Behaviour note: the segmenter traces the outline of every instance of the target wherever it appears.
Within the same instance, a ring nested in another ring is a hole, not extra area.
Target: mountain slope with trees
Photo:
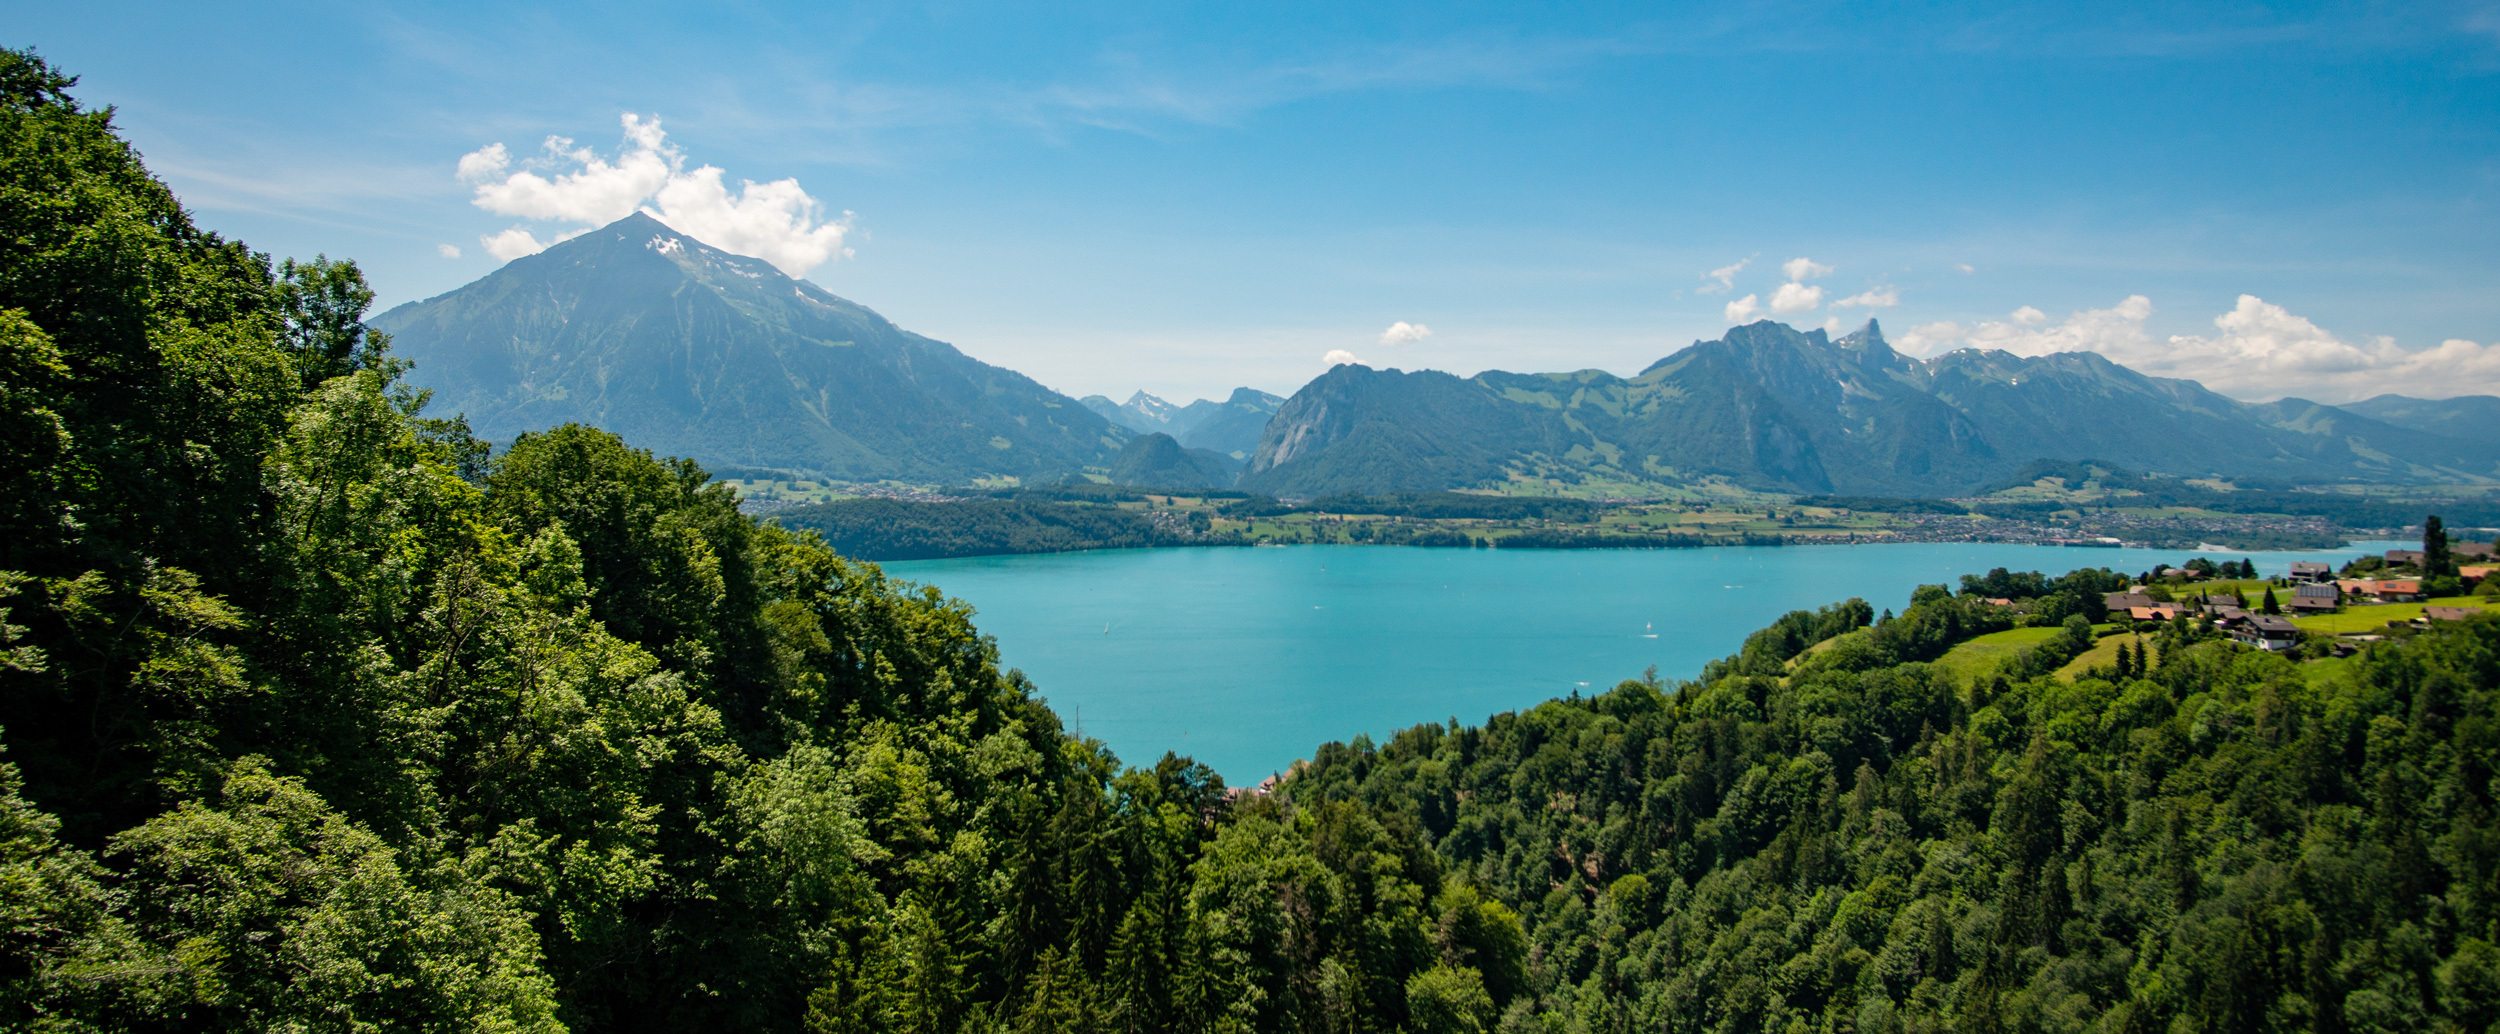
[[[1287,787],[1302,808],[1359,804],[1422,827],[1446,872],[1468,875],[1521,914],[1529,938],[1527,982],[1498,1025],[1502,1031],[2132,1031],[2136,1030],[2489,1031],[2500,1016],[2500,816],[2495,811],[2500,621],[2459,624],[2324,670],[2175,628],[2124,665],[2067,683],[2049,675],[2073,648],[2056,641],[1967,683],[1930,664],[1955,640],[1990,626],[2001,609],[1930,586],[1908,612],[1853,633],[1865,610],[1794,614],[1691,683],[1634,682],[1466,727],[1424,724],[1381,743],[1330,744]]]
[[[2356,413],[2295,399],[2265,404],[2238,403],[2189,382],[2144,376],[2086,351],[2025,358],[2004,352],[1961,350],[1922,362],[1895,353],[1874,323],[1837,340],[1763,320],[1668,356],[1631,379],[1597,371],[1545,374],[1486,372],[1472,378],[1341,365],[1296,393],[1274,417],[1240,484],[1247,489],[1295,499],[1342,493],[1477,488],[1527,476],[1571,481],[1681,483],[1718,475],[1764,490],[1874,496],[1950,495],[1973,490],[2035,461],[2095,459],[2174,476],[2236,475],[2296,481],[2462,481],[2500,476],[2500,447],[2484,436],[2455,437],[2380,422]]]
[[[449,294],[400,306],[374,319],[413,365],[410,382],[435,392],[437,408],[464,415],[479,435],[499,442],[573,421],[598,426],[655,449],[714,465],[852,481],[966,482],[995,476],[1048,479],[1106,466],[1130,435],[1073,401],[1011,371],[975,361],[952,346],[905,331],[871,311],[757,260],[722,252],[639,213],[517,260]]]
[[[1185,757],[1132,768],[1064,726],[955,602],[748,516],[702,470],[577,423],[520,435],[501,454],[408,386],[352,263],[278,263],[199,228],[66,78],[22,51],[0,59],[0,548],[0,1028],[41,1031],[1383,1032],[1455,1034],[1640,1030],[2489,1030],[2500,1018],[2500,823],[2495,820],[2500,620],[2440,625],[2333,667],[2300,666],[2177,626],[2124,674],[2050,675],[2088,625],[2108,573],[1975,578],[1960,596],[1929,586],[1897,617],[1856,601],[1787,616],[1685,685],[1643,680],[1521,712],[1325,747],[1275,794],[1238,794]],[[1967,683],[1930,665],[1960,640],[2030,618],[2067,630]],[[2028,617],[1978,597],[2020,595]]]
[[[2477,395],[2435,400],[2392,394],[2384,394],[2357,402],[2341,405],[2341,409],[2389,424],[2450,437],[2466,438],[2500,436],[2500,397]]]

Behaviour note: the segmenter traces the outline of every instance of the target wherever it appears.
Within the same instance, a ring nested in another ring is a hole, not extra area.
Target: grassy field
[[[1979,636],[1956,646],[1936,662],[1936,666],[1951,672],[1959,680],[1967,681],[1980,676],[2020,651],[2063,635],[2062,627],[2033,627],[2013,629]]]
[[[2426,606],[2455,606],[2484,609],[2493,597],[2470,597],[2435,598],[2425,603],[2395,603],[2370,606],[2350,606],[2343,613],[2313,615],[2294,618],[2294,624],[2303,630],[2328,634],[2352,634],[2373,632],[2384,628],[2388,623],[2410,621],[2421,616]]]
[[[2132,634],[2106,635],[2091,649],[2073,659],[2056,673],[2056,677],[2071,682],[2093,667],[2114,668],[2117,662],[2117,653],[2122,646],[2131,650],[2140,637]]]

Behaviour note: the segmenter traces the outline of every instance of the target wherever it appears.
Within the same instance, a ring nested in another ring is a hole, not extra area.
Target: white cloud
[[[1819,305],[1822,297],[1822,288],[1808,286],[1794,282],[1783,284],[1774,292],[1769,304],[1770,311],[1776,314],[1788,314],[1810,311]]]
[[[1397,321],[1385,330],[1379,337],[1379,343],[1386,346],[1416,343],[1432,335],[1431,329],[1426,325]]]
[[[1960,272],[1966,274],[1970,274],[1975,273],[1975,267],[1970,264],[1964,263],[1962,264],[1957,264],[1954,268]]]
[[[508,261],[539,252],[545,248],[546,244],[539,242],[526,228],[514,227],[491,236],[481,235],[479,239],[484,249],[500,260]]]
[[[463,156],[457,164],[457,177],[464,182],[478,182],[501,176],[508,167],[510,162],[508,151],[502,143],[496,143]]]
[[[683,151],[668,143],[659,121],[628,113],[620,117],[624,142],[612,160],[557,135],[546,138],[541,156],[516,164],[500,142],[462,156],[456,168],[462,181],[476,184],[473,205],[498,214],[592,228],[641,210],[673,228],[726,251],[764,259],[794,277],[853,252],[843,243],[852,226],[849,211],[833,217],[792,178],[760,183],[745,180],[734,194],[723,182],[724,170],[707,165],[687,171]],[[518,227],[497,239],[523,233],[500,251],[490,242],[489,250],[500,257],[535,252],[535,239]]]
[[[1836,316],[1830,316],[1824,321],[1823,328],[1829,335],[1837,335],[1841,333],[1843,324],[1840,318]]]
[[[1723,313],[1726,321],[1732,324],[1743,324],[1751,321],[1760,310],[1756,294],[1749,294],[1724,305]]]
[[[1806,257],[1798,257],[1790,260],[1782,265],[1782,271],[1791,282],[1817,278],[1827,275],[1834,271],[1834,267],[1818,263]]]
[[[1726,293],[1732,290],[1734,277],[1750,264],[1751,257],[1732,264],[1712,270],[1702,275],[1705,280],[1715,281],[1715,286],[1705,286],[1697,289],[1697,293],[1706,294]]]
[[[1889,308],[1899,305],[1899,297],[1897,289],[1889,284],[1872,288],[1860,294],[1837,300],[1832,303],[1834,308],[1859,306],[1871,308]]]
[[[445,243],[437,245],[437,252],[444,259],[457,259],[463,256],[460,248],[451,244]]]
[[[2136,294],[2109,308],[2080,311],[2051,326],[2044,315],[2028,324],[1990,321],[1968,328],[1946,323],[1917,327],[1903,341],[1906,350],[1964,345],[2002,349],[2026,355],[2089,350],[2150,375],[2193,379],[2222,394],[2251,399],[2299,396],[2330,402],[2350,401],[2389,392],[2441,398],[2500,390],[2500,346],[2453,338],[2429,349],[2406,350],[2386,336],[2350,343],[2301,316],[2251,295],[2240,295],[2233,309],[2212,319],[2215,334],[2154,337],[2144,327],[2154,308],[2148,298]],[[2017,322],[2038,311],[2027,306],[2014,314]]]
[[[2023,306],[2012,313],[2011,318],[2015,323],[2026,326],[2036,326],[2046,321],[2047,317],[2043,311],[2031,306]]]
[[[1323,357],[1323,364],[1331,368],[1341,365],[1360,364],[1360,360],[1350,352],[1342,349],[1335,349],[1327,352]]]
[[[1957,323],[1949,321],[1941,321],[1915,326],[1893,342],[1900,350],[1908,354],[1921,355],[1944,351],[1967,336],[1967,331]]]

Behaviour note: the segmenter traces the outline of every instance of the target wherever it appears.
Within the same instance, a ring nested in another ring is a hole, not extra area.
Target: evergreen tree
[[[457,420],[432,418],[362,314],[372,295],[350,262],[276,263],[198,229],[68,79],[27,53],[0,55],[0,528],[0,1027],[35,1030],[1355,1031],[2487,1029],[2500,1019],[2500,743],[2500,618],[2447,623],[2323,669],[2235,645],[2186,620],[2118,647],[2120,680],[2059,678],[2057,659],[2090,645],[2088,623],[1974,680],[1933,662],[2012,619],[1929,585],[1898,615],[1854,600],[1786,615],[1686,683],[1646,677],[1514,712],[1323,745],[1273,794],[1237,794],[1185,757],[1133,769],[1064,727],[971,623],[969,609],[746,516],[701,469],[578,425],[526,436],[496,457]],[[2111,574],[1987,576],[2042,601],[2095,599]]]
[[[2423,576],[2427,579],[2453,578],[2458,574],[2442,518],[2435,514],[2425,517],[2422,544],[2423,559],[2422,566]]]

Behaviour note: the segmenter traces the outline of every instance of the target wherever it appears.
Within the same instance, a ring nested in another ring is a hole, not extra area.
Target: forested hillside
[[[1440,877],[1415,833],[1352,808],[1228,810],[1215,774],[1178,757],[1126,772],[1096,742],[1074,740],[953,604],[834,555],[814,539],[750,521],[702,472],[577,425],[523,437],[493,459],[459,421],[428,418],[382,339],[359,321],[372,295],[349,263],[278,264],[198,228],[65,78],[24,53],[0,53],[0,521],[0,1028],[45,1030],[846,1031],[1299,1029],[1323,1014],[1389,1027],[1486,1002],[1480,956],[1499,984],[1518,939],[1513,918]]]
[[[1238,535],[1209,533],[1203,514],[1195,522],[1158,522],[1145,513],[1099,505],[1041,499],[974,499],[944,503],[862,498],[791,508],[772,514],[774,523],[817,535],[843,555],[879,560],[900,560],[1170,546],[1246,545]]]
[[[2333,668],[2303,667],[2179,630],[2134,677],[2057,682],[2037,654],[1968,685],[1923,662],[2013,616],[1930,587],[1899,617],[1854,602],[1787,618],[1688,685],[1636,680],[1598,697],[1324,749],[1276,795],[1238,795],[1184,757],[1126,769],[1096,742],[1073,737],[956,604],[738,510],[701,470],[576,424],[520,438],[499,455],[404,384],[388,342],[361,323],[372,295],[351,263],[278,263],[198,228],[66,78],[26,54],[0,51],[0,844],[0,1029],[54,1031],[1568,1032],[1634,1030],[2489,1030],[2500,1017],[2500,831],[2493,814],[2498,623],[2446,626]],[[1989,582],[2084,635],[2099,576]]]
[[[2489,1031],[2500,1017],[2500,824],[2493,809],[2500,744],[2492,687],[2500,672],[2500,623],[2480,619],[2326,666],[2305,665],[2194,634],[2163,636],[2140,668],[2063,683],[2026,656],[2007,666],[2038,675],[1960,683],[1924,662],[1998,611],[1929,587],[1909,612],[1803,653],[1864,616],[1795,613],[1693,684],[1630,681],[1599,697],[1556,701],[1473,728],[1424,724],[1380,744],[1329,745],[1289,788],[1305,809],[1353,802],[1422,827],[1442,865],[1520,911],[1530,938],[1528,982],[1502,1029],[1554,1031]]]

